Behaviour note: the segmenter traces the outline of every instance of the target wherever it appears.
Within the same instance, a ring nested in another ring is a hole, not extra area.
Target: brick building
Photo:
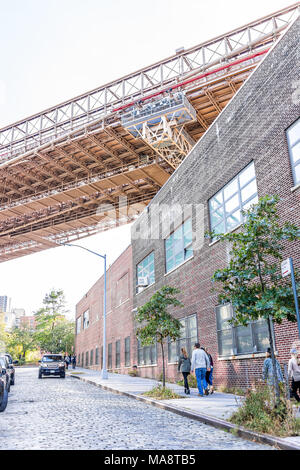
[[[107,270],[107,315],[106,320],[107,342],[107,370],[116,370],[125,373],[131,365],[136,362],[136,342],[133,331],[132,296],[132,249],[130,245]],[[76,306],[76,340],[75,347],[78,365],[95,369],[101,370],[103,357],[103,306],[104,276],[102,276],[91,288]]]
[[[179,377],[176,363],[180,347],[185,345],[190,353],[195,340],[209,348],[214,360],[214,375],[217,384],[247,386],[260,376],[268,340],[267,328],[264,322],[254,322],[247,327],[232,328],[226,321],[232,314],[231,305],[219,306],[216,293],[212,292],[212,275],[216,269],[227,265],[230,247],[216,240],[203,239],[204,232],[213,229],[217,232],[236,231],[242,222],[240,210],[256,202],[259,197],[268,194],[278,194],[281,198],[278,206],[281,220],[300,224],[300,101],[299,97],[300,69],[299,30],[300,22],[299,18],[274,46],[151,202],[132,227],[132,244],[108,270],[108,308],[107,323],[108,369],[127,372],[130,365],[137,364],[140,377],[159,377],[162,369],[160,351],[156,346],[141,348],[134,333],[134,311],[146,302],[156,290],[165,285],[177,286],[181,291],[179,298],[185,306],[172,312],[182,322],[182,336],[178,342],[167,344],[167,377],[175,379]],[[76,350],[80,365],[101,369],[103,276],[77,305],[76,318],[77,325]],[[274,325],[274,337],[279,360],[282,364],[288,361],[290,348],[298,343],[297,325],[285,322],[281,326]],[[300,268],[300,243],[289,244],[284,256],[292,256],[296,267]]]
[[[137,219],[132,230],[132,241],[134,270],[133,283],[137,285],[140,271],[143,278],[148,276],[148,287],[133,295],[133,308],[144,304],[157,289],[166,284],[180,288],[181,292],[179,297],[185,308],[174,310],[173,314],[182,320],[182,340],[168,345],[168,356],[167,377],[178,378],[176,361],[180,345],[186,345],[189,351],[196,339],[203,345],[208,346],[214,359],[216,381],[220,384],[248,386],[256,378],[261,376],[262,365],[268,343],[267,329],[265,322],[256,322],[247,327],[231,328],[226,321],[232,314],[230,306],[218,306],[217,295],[212,292],[212,275],[217,268],[225,267],[228,260],[229,246],[218,241],[206,240],[201,247],[204,231],[214,229],[218,232],[235,231],[242,222],[240,211],[266,194],[278,194],[281,198],[279,209],[281,220],[300,224],[300,118],[299,89],[300,69],[299,32],[300,18],[274,47],[237,93],[148,206],[147,211]],[[285,322],[280,326],[274,326],[275,343],[280,363],[286,362],[289,357],[289,350],[298,340],[297,325]],[[162,367],[159,349],[153,348],[152,355],[144,357],[141,349],[139,365],[143,365],[140,374],[151,377],[157,376]],[[300,267],[300,248],[298,242],[290,245],[284,256],[293,256],[295,266]]]

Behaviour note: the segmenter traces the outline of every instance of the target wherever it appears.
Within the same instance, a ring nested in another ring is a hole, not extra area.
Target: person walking
[[[203,398],[203,394],[208,395],[207,385],[205,377],[208,369],[210,370],[210,362],[208,357],[205,351],[200,348],[200,343],[195,343],[194,350],[192,354],[191,369],[192,373],[194,370],[195,374],[199,393],[197,394]]]
[[[297,349],[294,348],[290,350],[291,355],[291,359],[289,360],[288,367],[288,375],[292,382],[291,397],[295,398],[297,402],[300,402],[300,398],[298,393],[300,392],[300,367],[298,364],[298,353]]]
[[[65,364],[66,364],[66,368],[68,371],[69,361],[69,357],[66,355],[64,358]]]
[[[76,354],[74,354],[72,358],[72,368],[75,369],[76,367]]]
[[[266,358],[263,365],[263,378],[267,383],[267,385],[271,386],[275,386],[274,379],[273,367],[271,355],[271,350],[272,349],[268,348],[266,354]],[[277,376],[279,382],[284,382],[282,371],[279,363],[275,357],[276,368],[276,372]]]
[[[189,357],[185,348],[181,348],[181,354],[179,358],[178,365],[178,371],[182,373],[184,380],[185,394],[190,394],[190,391],[188,381],[188,375],[190,374],[191,368],[191,361]]]
[[[210,363],[210,370],[207,370],[206,373],[206,380],[208,388],[210,394],[212,394],[214,390],[213,389],[213,359],[207,347],[204,349],[209,359]]]

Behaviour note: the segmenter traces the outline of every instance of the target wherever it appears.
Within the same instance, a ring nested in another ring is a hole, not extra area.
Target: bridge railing
[[[293,5],[235,30],[194,47],[187,50],[182,49],[173,56],[70,100],[13,124],[0,129],[0,163],[31,150],[62,136],[73,130],[81,128],[116,112],[121,112],[138,100],[146,97],[158,91],[176,84],[182,79],[188,77],[217,65],[229,62],[238,56],[252,52],[258,47],[276,40],[283,30],[298,16],[300,8],[300,1]]]

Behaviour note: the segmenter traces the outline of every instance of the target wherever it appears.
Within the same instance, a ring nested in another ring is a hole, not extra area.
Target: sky
[[[293,0],[253,0],[247,3],[236,0],[184,0],[125,0],[15,0],[0,0],[0,43],[1,51],[0,74],[0,128],[135,71],[174,54],[176,49],[182,47],[189,48],[271,13],[293,4]],[[7,295],[12,298],[12,307],[25,309],[28,315],[40,308],[45,294],[53,288],[64,290],[70,318],[74,318],[75,305],[103,273],[103,260],[79,248],[59,247],[0,264],[0,295]],[[130,243],[130,224],[116,229],[81,240],[79,244],[102,254],[107,253],[108,264],[112,263]]]

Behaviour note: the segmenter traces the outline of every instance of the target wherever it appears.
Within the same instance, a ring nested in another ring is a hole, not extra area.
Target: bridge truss
[[[39,251],[67,242],[88,236],[134,220],[159,190],[192,147],[202,136],[263,58],[273,44],[300,13],[299,2],[287,8],[187,50],[181,49],[173,56],[70,100],[0,130],[0,262]],[[184,101],[184,105],[178,106],[178,97]]]

